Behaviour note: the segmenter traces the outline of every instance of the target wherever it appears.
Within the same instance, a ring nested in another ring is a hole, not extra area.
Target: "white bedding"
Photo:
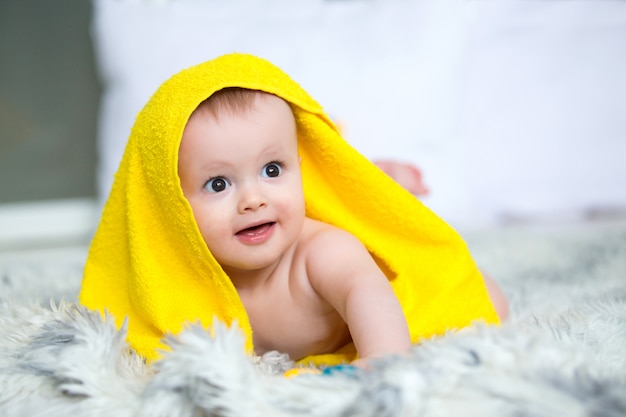
[[[397,359],[388,358],[370,372],[361,374],[303,375],[289,380],[280,372],[291,365],[285,358],[274,353],[262,359],[245,357],[241,340],[235,332],[217,330],[214,337],[196,328],[171,343],[174,351],[153,367],[144,366],[129,350],[124,341],[124,331],[117,333],[112,322],[102,323],[98,314],[90,314],[73,304],[78,291],[83,260],[77,251],[59,252],[56,257],[6,260],[0,263],[0,413],[5,417],[125,416],[234,416],[326,416],[454,416],[458,415],[503,417],[526,416],[624,416],[626,412],[626,236],[626,222],[559,227],[515,228],[476,232],[465,235],[477,262],[499,282],[511,303],[511,318],[500,327],[476,328],[416,345],[411,355]],[[67,301],[61,308],[38,307],[30,302],[37,299],[44,303],[50,298]]]

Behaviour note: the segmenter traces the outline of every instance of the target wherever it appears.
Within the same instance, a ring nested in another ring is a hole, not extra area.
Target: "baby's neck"
[[[239,293],[246,292],[252,292],[263,287],[274,278],[281,275],[289,276],[289,270],[296,245],[295,244],[269,265],[259,269],[245,269],[229,267],[223,267],[225,272],[229,277],[232,282]]]
[[[253,291],[257,288],[261,287],[273,276],[278,264],[277,263],[271,267],[265,268],[258,270],[245,270],[230,268],[225,268],[224,270],[237,290],[238,292],[245,291]]]

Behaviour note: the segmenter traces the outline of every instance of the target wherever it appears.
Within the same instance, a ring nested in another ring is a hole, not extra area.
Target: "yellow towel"
[[[307,215],[350,231],[362,241],[390,280],[408,320],[412,342],[469,325],[476,320],[497,324],[498,319],[480,275],[462,239],[454,230],[344,141],[322,107],[282,71],[267,61],[247,54],[229,54],[182,71],[165,82],[155,93],[137,117],[98,228],[91,245],[85,268],[80,300],[87,307],[112,313],[118,325],[129,317],[129,343],[150,361],[157,358],[164,332],[179,333],[188,322],[199,322],[209,328],[214,316],[229,325],[236,321],[246,337],[248,353],[253,351],[250,321],[234,287],[206,246],[194,220],[191,208],[182,192],[177,172],[178,149],[186,122],[196,107],[213,93],[225,87],[240,87],[265,91],[281,97],[291,104],[297,121]],[[302,362],[335,364],[354,357],[355,352],[345,349],[338,353],[307,358]]]

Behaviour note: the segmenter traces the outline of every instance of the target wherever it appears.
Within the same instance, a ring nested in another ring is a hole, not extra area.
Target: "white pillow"
[[[100,196],[105,199],[136,114],[163,80],[179,70],[228,52],[249,52],[265,57],[282,68],[311,93],[344,128],[347,139],[369,158],[392,158],[417,164],[422,170],[432,194],[422,200],[453,225],[464,226],[496,222],[504,218],[581,214],[592,208],[626,207],[626,165],[621,160],[626,153],[626,54],[626,2],[575,1],[571,2],[485,0],[481,1],[325,0],[290,1],[216,0],[175,0],[155,2],[122,0],[94,0],[93,36],[98,66],[104,85],[98,135]]]

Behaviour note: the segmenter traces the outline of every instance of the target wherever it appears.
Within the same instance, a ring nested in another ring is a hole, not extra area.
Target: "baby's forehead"
[[[241,116],[254,109],[259,101],[271,101],[277,99],[282,101],[289,105],[286,101],[279,97],[263,91],[236,87],[227,87],[214,93],[208,98],[199,104],[194,113],[202,113],[207,114],[218,120],[222,115],[235,116]]]
[[[273,94],[257,90],[238,88],[228,88],[218,91],[202,102],[191,115],[186,124],[182,135],[180,147],[184,147],[186,142],[224,141],[232,141],[239,136],[258,139],[264,136],[273,137],[275,141],[281,138],[297,145],[299,137],[299,128],[296,121],[296,116],[290,103],[284,99]]]

